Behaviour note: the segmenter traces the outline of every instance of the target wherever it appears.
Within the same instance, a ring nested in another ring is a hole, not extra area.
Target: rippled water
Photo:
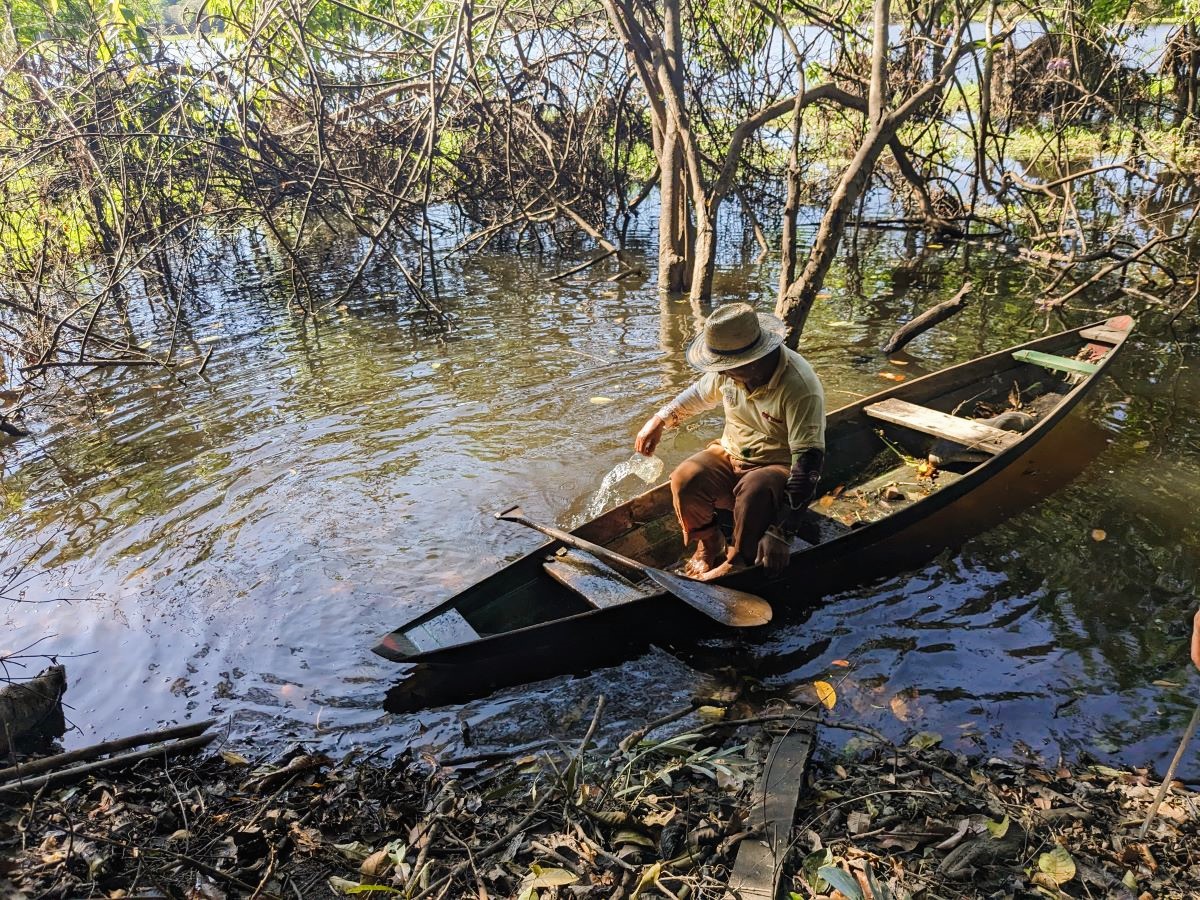
[[[604,474],[629,456],[634,434],[648,415],[691,378],[681,353],[695,322],[686,301],[660,300],[649,282],[609,283],[602,266],[556,284],[545,278],[577,261],[500,251],[455,262],[441,284],[442,301],[458,322],[450,332],[409,303],[397,274],[380,267],[317,328],[286,310],[267,247],[248,242],[213,260],[201,300],[187,317],[183,356],[214,350],[205,375],[106,371],[85,378],[89,399],[67,418],[34,422],[34,436],[2,447],[4,565],[26,564],[22,603],[4,602],[2,649],[60,654],[68,666],[74,746],[187,718],[225,716],[236,738],[447,743],[468,723],[477,743],[565,732],[606,693],[611,723],[679,705],[708,676],[658,650],[583,678],[514,689],[462,706],[394,717],[380,707],[397,669],[368,652],[378,635],[537,544],[538,537],[492,520],[492,513],[519,500],[533,518],[569,522],[581,514]],[[1117,368],[1079,415],[1098,451],[1077,479],[1034,507],[913,571],[827,600],[802,623],[782,626],[735,664],[781,694],[821,676],[839,684],[842,713],[901,735],[906,729],[940,731],[954,746],[1010,750],[1015,742],[1049,758],[1086,749],[1125,763],[1164,763],[1196,696],[1197,679],[1186,663],[1186,621],[1195,604],[1200,466],[1200,380],[1190,364],[1199,343],[1193,331],[1171,338],[1148,316]],[[888,385],[881,370],[911,377],[1099,314],[1082,312],[1048,322],[1031,312],[1035,288],[996,251],[978,247],[939,251],[868,233],[833,276],[800,347],[824,379],[831,408]],[[968,273],[981,286],[965,313],[910,345],[897,366],[874,352],[901,318],[951,295]],[[726,262],[718,276],[717,295],[772,305],[774,269]],[[666,438],[660,452],[669,467],[704,444],[720,426],[711,414]],[[150,321],[102,326],[143,339]],[[626,478],[623,497],[642,487]]]

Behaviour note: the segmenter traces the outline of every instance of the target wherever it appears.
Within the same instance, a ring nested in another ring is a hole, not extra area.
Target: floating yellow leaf
[[[908,361],[893,359],[889,359],[889,363],[896,366],[906,366],[910,364]]]
[[[836,704],[837,700],[837,696],[835,688],[829,682],[823,681],[814,681],[813,686],[819,700],[826,708],[832,710]]]
[[[1146,440],[1141,440],[1133,443],[1133,449],[1138,450],[1143,450],[1148,449],[1150,445],[1150,441]]]
[[[897,719],[901,721],[908,721],[909,713],[909,707],[905,698],[899,695],[895,695],[891,700],[889,704],[891,710]]]
[[[884,372],[880,372],[879,377],[889,380],[899,382],[906,380],[906,376],[900,373]]]
[[[1051,851],[1040,855],[1038,861],[1038,869],[1054,881],[1056,885],[1061,885],[1070,881],[1076,875],[1076,865],[1070,854],[1062,846],[1057,846]]]
[[[1094,541],[1101,542],[1107,539],[1107,533],[1102,529],[1097,528],[1092,530],[1091,536]]]
[[[595,396],[590,398],[590,403],[597,405],[604,405],[614,402],[611,398],[600,396]]]
[[[843,659],[836,659],[831,662],[832,666],[843,667],[850,667],[851,663],[847,660]]]

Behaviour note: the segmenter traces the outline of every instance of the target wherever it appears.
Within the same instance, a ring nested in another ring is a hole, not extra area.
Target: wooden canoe
[[[920,563],[945,534],[932,536],[922,523],[944,521],[939,513],[957,504],[982,523],[992,499],[972,505],[970,499],[1008,469],[1034,466],[1030,453],[1068,414],[1113,361],[1133,327],[1133,319],[1123,316],[1047,336],[906,382],[836,410],[828,416],[826,466],[821,486],[828,493],[810,507],[809,543],[797,539],[788,569],[773,578],[757,566],[729,576],[719,583],[764,595],[774,603],[777,621],[827,592],[873,576]],[[489,671],[507,673],[510,682],[524,676],[537,677],[627,651],[629,646],[721,629],[647,582],[635,583],[577,552],[550,541],[386,635],[373,650],[387,659],[456,671],[454,681],[469,681]],[[573,533],[652,566],[668,568],[678,561],[683,549],[666,482],[578,527]],[[972,415],[1011,407],[1013,400],[1040,408],[1028,431],[1006,431],[983,423]],[[935,442],[952,441],[962,452],[929,477],[919,464]],[[770,626],[748,630],[751,637]]]

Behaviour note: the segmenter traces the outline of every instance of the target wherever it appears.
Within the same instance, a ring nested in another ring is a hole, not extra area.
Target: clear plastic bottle
[[[647,484],[656,483],[662,474],[664,466],[662,459],[654,455],[646,456],[635,452],[627,462],[627,469]]]

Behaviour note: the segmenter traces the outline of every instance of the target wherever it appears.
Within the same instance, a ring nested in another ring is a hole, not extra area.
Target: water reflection
[[[43,638],[68,660],[75,745],[193,717],[233,716],[233,734],[288,732],[326,739],[453,742],[465,721],[479,734],[548,727],[553,711],[607,692],[614,719],[683,699],[703,678],[698,669],[653,653],[593,675],[508,691],[460,708],[391,715],[379,706],[397,671],[367,651],[378,635],[533,546],[538,537],[495,525],[490,514],[519,499],[533,518],[567,522],[580,513],[602,475],[629,454],[633,435],[649,413],[692,379],[681,352],[696,326],[687,300],[659,299],[649,283],[606,283],[597,270],[551,285],[544,276],[571,263],[497,251],[457,262],[442,278],[442,303],[458,322],[453,331],[409,304],[399,277],[382,265],[369,267],[360,289],[316,328],[262,297],[285,297],[268,244],[250,240],[212,265],[213,279],[186,320],[180,357],[212,355],[205,377],[106,372],[90,377],[91,403],[2,449],[6,566],[28,559],[48,574],[25,585],[25,599],[88,598],[66,603],[4,604],[3,651]],[[1146,318],[1113,377],[1100,386],[1084,420],[1113,442],[1069,487],[978,538],[943,534],[962,548],[903,576],[835,597],[750,652],[744,663],[780,692],[830,673],[841,682],[847,708],[898,735],[906,729],[940,730],[960,743],[1006,750],[1015,738],[1044,753],[1098,746],[1124,762],[1163,762],[1189,701],[1184,628],[1196,592],[1197,507],[1200,503],[1200,380],[1187,363],[1197,338],[1161,339]],[[802,343],[837,405],[886,385],[878,373],[899,370],[876,352],[901,318],[951,295],[967,276],[980,285],[961,316],[910,344],[900,359],[909,378],[1060,326],[1032,312],[1036,289],[999,249],[969,244],[948,253],[881,232],[862,232],[834,272]],[[739,259],[721,261],[718,296],[772,304],[776,272]],[[707,443],[720,424],[711,414],[668,438],[660,452],[670,466]],[[148,319],[107,323],[143,340]],[[634,253],[647,252],[648,232],[632,233]]]

